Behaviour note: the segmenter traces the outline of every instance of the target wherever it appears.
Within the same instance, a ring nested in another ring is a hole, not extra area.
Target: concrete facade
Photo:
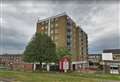
[[[102,60],[103,66],[103,71],[107,73],[116,74],[120,74],[120,49],[107,49],[102,51],[104,52],[102,53],[112,53],[112,58],[113,56],[112,60]]]
[[[97,70],[99,66],[101,61],[102,61],[102,54],[90,54],[88,55],[89,67],[90,69]]]

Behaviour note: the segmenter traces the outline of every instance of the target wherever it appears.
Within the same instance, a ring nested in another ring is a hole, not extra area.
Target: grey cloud
[[[19,53],[18,52],[18,50],[20,51],[24,50],[24,49],[26,45],[25,43],[26,43],[25,39],[26,40],[24,35],[20,33],[17,33],[19,32],[12,29],[4,29],[4,32],[2,28],[2,33],[3,35],[0,40],[0,53],[8,53],[6,52],[10,53],[8,51],[14,51],[12,50],[17,51],[17,52],[14,52],[15,53]],[[10,52],[12,53],[13,53],[13,52]]]
[[[28,42],[31,38],[35,32],[36,27],[36,23],[39,16],[39,19],[41,19],[58,14],[62,13],[63,12],[67,12],[68,15],[79,25],[88,33],[90,41],[89,42],[89,51],[92,52],[100,52],[105,48],[118,48],[117,42],[119,37],[118,36],[118,32],[120,31],[115,31],[118,29],[118,26],[114,25],[113,26],[109,23],[115,24],[119,24],[117,23],[116,22],[116,18],[114,21],[114,13],[118,13],[116,11],[113,13],[114,10],[116,10],[116,8],[114,8],[113,4],[117,5],[117,0],[113,1],[114,0],[108,1],[103,1],[105,0],[100,1],[94,0],[68,0],[60,0],[62,1],[54,0],[34,0],[36,1],[30,0],[18,0],[20,1],[14,0],[4,0],[3,3],[4,5],[5,3],[7,7],[3,8],[3,19],[5,19],[6,23],[2,25],[5,27],[2,27],[2,34],[4,38],[5,39],[0,40],[0,49],[3,51],[0,51],[1,52],[8,52],[12,53],[21,52],[23,51]],[[106,24],[107,25],[103,25],[103,21],[102,24],[99,18],[101,18],[103,17],[103,19],[112,20],[111,22]],[[106,33],[105,32],[110,29],[109,33],[107,33],[104,37],[102,33]],[[112,29],[116,29],[111,32],[115,35],[114,36],[110,35],[110,33]],[[109,13],[105,16],[103,15],[107,13]],[[100,21],[100,24],[97,23]],[[106,46],[103,45],[107,44],[106,45]],[[93,20],[94,17],[94,22]],[[1,47],[2,45],[2,49]],[[3,47],[4,45],[4,49]]]
[[[104,4],[115,3],[115,1],[120,1],[118,0],[73,0],[75,1],[71,0],[33,0],[35,1],[31,0],[3,0],[3,2],[15,3],[20,2],[24,2],[22,1],[27,2],[39,2],[52,3],[61,3],[62,4],[71,3],[84,4],[90,4],[94,1],[101,4],[106,3]],[[80,3],[78,3],[78,2],[79,2]]]
[[[18,31],[13,29],[6,28],[2,28],[2,35],[3,35],[0,40],[0,47],[2,47],[4,49],[23,49],[25,46],[25,42],[28,40],[24,37],[27,37],[25,35]]]
[[[119,33],[114,34],[116,33],[112,33],[108,35],[106,34],[105,33],[103,37],[98,39],[92,43],[90,44],[89,45],[90,53],[95,53],[96,52],[101,53],[102,51],[102,50],[106,49],[119,48],[120,48],[120,35],[117,34]]]

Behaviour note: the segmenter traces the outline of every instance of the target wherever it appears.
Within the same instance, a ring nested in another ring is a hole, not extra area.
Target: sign
[[[63,69],[69,69],[69,63],[67,59],[66,58],[63,62]]]
[[[62,71],[67,71],[69,68],[69,58],[67,57],[63,57],[59,62],[59,70]]]
[[[113,56],[112,53],[102,53],[102,60],[113,60]]]

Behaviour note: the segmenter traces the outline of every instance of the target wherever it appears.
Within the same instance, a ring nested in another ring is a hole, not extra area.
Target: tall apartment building
[[[74,55],[72,58],[73,61],[82,61],[87,60],[88,50],[88,40],[87,40],[88,38],[86,33],[78,26],[76,24],[66,13],[63,13],[61,14],[47,18],[42,20],[38,20],[37,25],[36,33],[37,32],[43,32],[47,34],[47,35],[51,37],[51,38],[55,43],[57,48],[66,48],[71,51]]]

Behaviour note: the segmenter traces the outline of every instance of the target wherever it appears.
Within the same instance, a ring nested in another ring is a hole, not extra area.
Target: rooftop
[[[37,23],[43,22],[44,21],[48,21],[46,20],[56,18],[62,16],[67,16],[76,24],[74,20],[72,20],[72,18],[68,16],[66,12],[63,12],[63,13],[55,15],[56,16],[51,16],[47,18],[43,19],[39,19],[38,17],[38,22]],[[76,25],[78,27],[83,31],[84,31],[84,32],[87,36],[87,33],[80,27],[82,26]]]
[[[23,54],[0,54],[0,56],[21,56]]]
[[[120,49],[106,49],[102,51],[104,52],[102,53],[111,53],[116,54],[120,54]]]
[[[103,54],[89,54],[89,56],[101,56]]]
[[[38,17],[38,23],[43,22],[41,21],[46,21],[46,20],[58,17],[66,15],[67,16],[66,12],[63,12],[63,13],[53,16],[43,19],[39,19]]]

